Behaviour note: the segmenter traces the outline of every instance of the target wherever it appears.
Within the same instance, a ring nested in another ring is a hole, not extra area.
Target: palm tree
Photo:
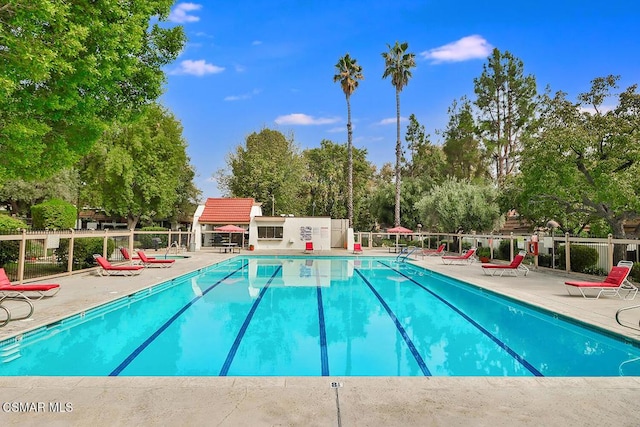
[[[391,76],[392,85],[396,88],[397,124],[396,158],[395,173],[396,177],[395,188],[395,205],[394,226],[400,226],[400,188],[401,178],[400,173],[402,153],[402,148],[400,136],[400,93],[407,84],[412,75],[410,70],[416,66],[415,58],[415,54],[411,53],[406,53],[408,46],[407,41],[401,44],[396,41],[394,46],[387,45],[390,51],[382,53],[385,63],[385,70],[383,75],[383,79]]]
[[[339,81],[346,98],[348,117],[347,123],[348,141],[347,147],[348,155],[348,200],[347,204],[348,210],[349,227],[353,227],[353,164],[352,141],[352,129],[351,118],[350,97],[358,86],[360,80],[364,79],[361,66],[357,65],[357,60],[350,57],[348,53],[343,57],[341,57],[335,66],[337,74],[334,75],[333,79],[334,83]]]

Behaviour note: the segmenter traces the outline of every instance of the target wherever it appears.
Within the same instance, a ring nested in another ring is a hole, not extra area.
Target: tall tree
[[[483,66],[483,72],[479,78],[474,79],[474,87],[476,98],[475,104],[480,111],[479,126],[485,147],[495,162],[495,172],[497,185],[502,185],[505,178],[517,171],[522,147],[522,140],[530,130],[529,126],[534,120],[535,109],[536,85],[535,78],[530,75],[525,76],[523,62],[508,52],[502,53],[496,48],[488,59],[488,63]]]
[[[267,207],[266,212],[293,214],[299,215],[304,211],[304,207],[300,202],[300,197],[302,190],[304,171],[304,163],[298,149],[294,144],[293,137],[287,138],[281,132],[265,128],[258,133],[254,132],[247,137],[244,146],[238,146],[235,151],[228,156],[227,161],[228,168],[217,170],[216,175],[221,190],[227,195],[235,197],[251,197],[262,202]]]
[[[407,84],[412,76],[411,69],[416,66],[415,58],[415,54],[411,53],[407,53],[408,46],[407,42],[400,43],[396,41],[395,46],[387,45],[389,51],[381,53],[385,63],[385,69],[382,78],[391,77],[391,81],[396,90],[397,130],[396,153],[395,178],[395,201],[394,222],[395,226],[400,226],[400,206],[402,147],[400,133],[400,93]]]
[[[323,140],[319,148],[306,149],[302,154],[305,160],[307,171],[307,177],[305,183],[308,200],[306,214],[325,215],[335,218],[345,218],[348,194],[345,194],[343,182],[347,172],[347,165],[343,160],[346,156],[347,147],[328,140]],[[373,167],[366,159],[366,150],[353,148],[353,192],[354,206],[359,208],[354,216],[354,228],[361,229],[368,229],[371,222],[365,205],[368,192],[368,185],[373,174]]]
[[[362,72],[362,67],[356,63],[356,59],[351,58],[348,53],[343,57],[341,57],[335,66],[336,72],[333,78],[334,82],[340,82],[341,87],[346,98],[348,118],[347,119],[347,139],[348,173],[347,179],[348,183],[348,196],[347,205],[349,226],[353,228],[353,160],[352,137],[351,109],[350,102],[350,97],[358,86],[360,80],[364,79]]]
[[[515,187],[520,190],[519,205],[514,206],[524,214],[535,216],[539,206],[547,206],[551,212],[559,214],[561,218],[551,218],[561,222],[566,216],[582,221],[592,218],[601,218],[608,224],[615,239],[628,236],[624,226],[627,222],[640,220],[640,98],[636,84],[617,94],[613,91],[617,88],[618,76],[608,76],[594,79],[590,90],[578,96],[576,104],[566,99],[566,94],[559,92],[552,97],[546,95],[542,100],[541,117],[544,127],[536,137],[528,138],[525,146],[527,154],[522,163],[522,172],[517,178]],[[615,248],[616,261],[622,258],[625,244]],[[612,99],[617,98],[617,105],[607,108]],[[547,220],[543,216],[537,220]]]
[[[455,99],[452,105],[448,110],[449,116],[449,121],[446,128],[443,133],[444,139],[443,150],[446,157],[447,167],[446,165],[447,174],[458,179],[474,180],[486,178],[491,178],[486,165],[486,159],[480,147],[479,141],[476,139],[477,131],[469,100],[463,97],[459,104]]]
[[[157,23],[150,25],[152,17],[166,18],[174,0],[118,1],[114,0],[92,1],[7,0],[0,8],[0,182],[9,178],[38,178],[51,175],[61,168],[71,165],[87,152],[113,119],[158,98],[166,79],[162,67],[175,59],[184,45],[185,37],[181,27],[163,28]]]
[[[191,169],[186,151],[186,143],[182,135],[182,126],[169,111],[156,104],[151,104],[143,108],[142,113],[133,121],[114,125],[93,148],[91,152],[83,161],[84,167],[81,178],[86,184],[85,194],[93,194],[92,205],[103,207],[108,215],[117,215],[127,218],[129,229],[134,228],[141,219],[148,220],[173,216],[178,198],[177,192],[185,187],[183,178],[193,176],[185,173],[185,169]]]

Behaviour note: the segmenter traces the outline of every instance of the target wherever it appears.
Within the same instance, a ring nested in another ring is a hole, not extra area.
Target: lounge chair
[[[120,247],[120,251],[124,259],[133,263],[137,261],[141,261],[139,256],[131,256],[129,253],[128,249],[124,247]],[[146,257],[149,259],[155,259],[155,257]]]
[[[143,251],[137,251],[137,253],[143,266],[148,267],[171,267],[175,263],[175,259],[156,259],[147,257]]]
[[[115,275],[123,275],[127,276],[140,274],[140,273],[145,267],[141,265],[130,265],[120,266],[122,265],[115,266],[110,263],[107,259],[98,254],[94,254],[93,257],[97,262],[100,268],[98,271],[98,275],[108,275],[106,276]]]
[[[470,263],[468,264],[475,262],[475,254],[476,248],[472,247],[459,256],[442,256],[441,258],[444,264],[448,264],[461,263],[465,264]]]
[[[46,297],[54,296],[60,289],[60,284],[12,284],[5,272],[4,268],[0,268],[0,296],[23,296],[23,297],[31,300],[35,299],[36,300]],[[36,297],[31,297],[32,293],[36,295]]]
[[[356,254],[362,254],[363,252],[361,245],[361,243],[354,243],[353,249],[353,253]]]
[[[481,266],[485,274],[493,276],[497,275],[499,271],[499,276],[503,276],[504,272],[510,274],[517,277],[519,272],[522,272],[525,277],[528,274],[529,270],[526,266],[522,265],[522,261],[525,259],[526,252],[522,251],[517,255],[516,255],[510,264],[495,264],[483,263]]]
[[[304,253],[314,253],[314,251],[313,242],[309,241],[310,242],[306,242],[305,247]]]
[[[421,253],[422,257],[429,256],[440,256],[444,255],[444,251],[446,246],[445,244],[441,244],[437,249],[423,249]]]
[[[572,281],[567,281],[565,284],[568,294],[573,295],[569,289],[578,289],[580,293],[584,298],[593,299],[598,299],[601,295],[610,296],[616,296],[619,298],[627,300],[633,300],[636,296],[638,292],[638,288],[627,279],[633,265],[633,263],[626,261],[620,261],[617,266],[613,266],[607,277],[602,282]],[[589,296],[584,292],[587,290],[599,291],[596,296]],[[622,291],[626,291],[626,296],[621,294]]]

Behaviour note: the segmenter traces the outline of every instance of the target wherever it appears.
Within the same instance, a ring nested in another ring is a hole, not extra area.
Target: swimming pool
[[[640,375],[640,346],[575,324],[419,267],[395,262],[393,258],[282,257],[240,256],[121,299],[116,302],[0,343],[0,375],[165,376],[426,376],[603,376]]]

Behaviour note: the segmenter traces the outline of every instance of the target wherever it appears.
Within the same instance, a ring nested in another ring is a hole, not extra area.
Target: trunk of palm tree
[[[400,137],[400,92],[397,88],[396,91],[397,117],[397,130],[396,153],[396,158],[395,173],[396,177],[395,188],[395,203],[394,226],[400,226],[400,204],[401,182],[401,159],[402,149]]]
[[[347,95],[348,123],[347,121],[348,138],[348,142],[347,146],[348,152],[348,202],[347,200],[348,213],[349,227],[352,228],[353,226],[353,164],[352,141],[352,127],[351,120],[350,99]]]

